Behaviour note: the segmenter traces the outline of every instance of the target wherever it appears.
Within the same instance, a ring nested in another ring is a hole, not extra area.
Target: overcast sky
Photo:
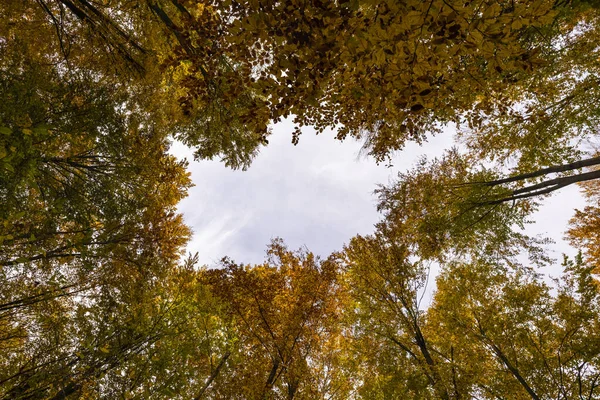
[[[213,266],[225,255],[240,263],[260,263],[264,261],[266,247],[272,238],[281,237],[293,250],[305,245],[310,251],[324,257],[341,248],[354,234],[370,234],[379,216],[375,210],[376,200],[373,192],[377,184],[385,184],[396,177],[398,172],[411,167],[422,154],[432,158],[442,154],[444,149],[452,145],[452,133],[437,136],[423,146],[409,144],[403,152],[396,155],[391,168],[376,164],[374,160],[360,154],[361,144],[352,140],[341,142],[334,140],[332,131],[316,136],[311,128],[304,128],[298,146],[291,145],[292,124],[284,122],[275,126],[267,147],[262,149],[248,171],[232,171],[217,160],[194,162],[190,150],[176,143],[171,150],[176,156],[188,158],[195,187],[191,188],[188,197],[180,204],[186,223],[192,227],[194,235],[188,247],[189,252],[198,252],[202,264]],[[581,207],[582,200],[575,186],[564,189],[548,201],[535,218],[537,223],[528,229],[531,233],[544,234],[556,240],[554,256],[570,250],[561,238],[575,207]]]

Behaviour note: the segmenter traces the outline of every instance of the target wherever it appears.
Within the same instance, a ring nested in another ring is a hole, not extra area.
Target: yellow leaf
[[[523,25],[522,21],[520,19],[516,19],[512,22],[511,27],[514,30],[519,30]]]
[[[483,40],[483,35],[477,30],[475,30],[470,32],[470,38],[473,40],[471,40],[474,44],[478,44],[482,42]]]

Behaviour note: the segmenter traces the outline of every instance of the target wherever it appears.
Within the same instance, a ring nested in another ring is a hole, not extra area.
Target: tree
[[[372,236],[356,236],[344,250],[345,277],[354,306],[345,311],[350,316],[357,368],[370,376],[359,388],[357,393],[365,398],[395,398],[399,397],[460,399],[465,398],[593,398],[597,395],[599,378],[597,362],[600,351],[596,343],[598,310],[595,299],[599,296],[594,253],[594,208],[590,206],[576,216],[571,238],[589,252],[586,262],[581,255],[574,260],[565,259],[562,265],[563,274],[552,287],[544,282],[544,277],[531,266],[547,266],[552,262],[539,247],[539,243],[514,230],[514,224],[523,224],[528,212],[502,203],[482,206],[475,200],[482,194],[470,185],[457,185],[452,182],[482,173],[463,170],[464,159],[451,155],[403,175],[400,181],[380,190],[384,217]],[[421,305],[432,264],[441,269],[431,307],[427,308]],[[529,266],[519,256],[529,254]],[[448,199],[448,192],[458,196]]]
[[[0,264],[11,279],[19,281],[21,276],[43,289],[47,282],[60,282],[66,286],[65,280],[90,278],[90,270],[98,271],[109,267],[101,262],[108,258],[127,264],[132,260],[157,256],[172,263],[190,234],[173,208],[184,195],[190,181],[184,165],[166,154],[167,144],[166,139],[132,115],[127,115],[114,108],[116,99],[111,91],[85,87],[87,80],[66,82],[53,73],[33,67],[22,74],[3,75],[2,82],[6,99],[0,110],[3,133],[0,141],[4,154],[0,162],[3,172],[1,176],[0,239],[3,245],[0,251]],[[106,276],[116,280],[119,273],[113,269]]]
[[[583,210],[576,210],[575,214],[571,221],[571,225],[567,235],[572,244],[583,251],[587,263],[591,265],[598,265],[598,261],[600,256],[600,249],[597,234],[600,214],[599,201],[598,181],[590,181],[583,184],[583,192],[589,203]]]
[[[215,373],[216,356],[222,351],[221,359],[227,360],[229,343],[223,333],[227,331],[222,305],[211,295],[202,278],[202,271],[196,270],[196,261],[192,259],[175,269],[165,268],[165,274],[159,278],[122,280],[118,286],[106,284],[77,291],[79,298],[72,296],[47,299],[26,306],[28,326],[19,325],[17,333],[24,332],[24,336],[2,337],[0,344],[2,349],[0,383],[0,398],[15,399],[50,398],[54,399],[75,398],[125,398],[132,399],[193,398],[204,390]],[[1,322],[8,321],[4,312],[0,317]]]
[[[538,205],[533,200],[513,204],[493,201],[508,196],[510,191],[501,186],[491,186],[472,184],[496,179],[498,173],[493,169],[484,167],[476,160],[453,149],[447,152],[439,159],[423,159],[411,170],[399,174],[397,180],[386,186],[380,186],[376,193],[379,197],[378,209],[384,218],[377,224],[377,230],[390,240],[397,241],[408,247],[410,254],[425,260],[446,260],[453,257],[492,254],[499,258],[511,259],[515,248],[527,249],[532,255],[539,252],[539,242],[520,231],[527,224],[527,219]]]
[[[163,22],[171,10],[170,26],[181,50],[172,62],[173,68],[190,69],[190,73],[185,75],[187,94],[182,100],[186,106],[207,101],[213,82],[226,82],[226,88],[235,83],[233,91],[222,90],[224,97],[230,92],[238,101],[223,99],[224,105],[246,103],[238,114],[251,130],[265,135],[268,123],[292,115],[298,125],[315,125],[319,131],[329,126],[338,129],[338,137],[366,137],[372,154],[381,161],[393,150],[401,148],[405,140],[423,141],[426,132],[438,130],[438,123],[459,122],[464,118],[473,123],[481,113],[491,113],[496,106],[506,107],[519,101],[516,89],[511,97],[499,94],[507,88],[520,88],[529,82],[528,75],[554,56],[544,53],[563,36],[555,29],[549,28],[566,13],[570,13],[567,23],[582,17],[578,10],[548,1],[499,3],[490,1],[482,3],[437,1],[382,2],[356,1],[335,3],[315,1],[308,4],[284,2],[219,2],[201,7],[201,13],[192,8],[191,3],[182,1],[170,9],[162,8]],[[225,59],[231,67],[222,71],[216,65]],[[179,31],[201,39],[195,45]],[[240,96],[243,88],[248,88],[248,95]],[[489,94],[486,102],[480,98]]]
[[[130,102],[147,110],[181,140],[197,149],[198,158],[222,157],[229,166],[246,168],[260,145],[266,143],[270,124],[292,115],[298,126],[313,125],[320,131],[328,127],[336,128],[339,137],[364,138],[371,154],[380,161],[403,146],[406,140],[423,141],[428,133],[440,131],[440,124],[458,123],[466,127],[464,139],[483,157],[520,152],[522,171],[576,155],[568,141],[594,132],[597,110],[585,104],[595,104],[597,66],[596,31],[597,9],[593,1],[568,2],[547,0],[506,2],[410,1],[401,4],[391,1],[308,2],[216,1],[201,3],[184,0],[131,2],[112,0],[101,5],[81,0],[42,0],[30,4],[45,40],[55,31],[55,40],[41,46],[49,59],[64,59],[64,65],[92,70],[107,79],[127,79],[131,93],[145,93],[146,102],[130,96]],[[29,26],[21,5],[8,2],[4,9],[23,32]],[[41,45],[41,38],[29,32],[23,39]],[[122,76],[114,78],[115,65]],[[295,131],[293,140],[297,142],[300,131]]]
[[[358,390],[362,396],[388,398],[402,397],[456,399],[473,397],[504,396],[513,392],[505,381],[497,387],[492,371],[497,369],[495,357],[490,358],[485,348],[470,346],[473,339],[464,332],[450,331],[451,321],[446,319],[440,322],[436,311],[421,305],[429,281],[430,267],[436,266],[444,271],[443,277],[458,279],[455,275],[476,273],[479,263],[489,266],[476,279],[468,274],[457,286],[463,291],[476,290],[481,285],[482,297],[493,301],[498,297],[493,295],[496,276],[500,279],[514,273],[519,277],[512,287],[524,294],[536,288],[518,275],[517,271],[531,271],[521,266],[518,256],[528,255],[533,265],[546,265],[549,261],[540,247],[543,242],[529,238],[514,227],[523,227],[532,210],[532,205],[528,202],[510,205],[503,202],[491,203],[487,199],[507,195],[502,189],[471,184],[467,182],[494,180],[494,171],[473,165],[472,159],[453,150],[430,162],[424,160],[413,170],[400,174],[398,181],[378,190],[383,217],[372,236],[356,236],[344,250],[346,277],[355,306],[347,312],[354,317],[353,336],[365,369],[373,377]],[[459,288],[446,288],[440,280],[434,299],[459,294]],[[496,339],[503,341],[500,350],[513,339],[499,324]],[[506,299],[505,307],[518,307],[522,299]],[[485,315],[494,316],[498,306],[490,304]],[[462,307],[466,299],[453,299],[452,306]],[[527,315],[527,322],[535,323],[535,315]],[[547,298],[538,298],[537,302],[544,304]],[[458,269],[455,265],[465,265],[465,271]],[[508,359],[505,353],[499,350],[502,358]]]
[[[174,209],[190,184],[184,164],[167,154],[168,142],[164,133],[141,113],[120,108],[124,97],[121,91],[86,71],[64,71],[40,60],[39,49],[29,43],[19,48],[12,42],[1,52],[0,86],[4,97],[0,109],[0,286],[0,339],[2,372],[0,394],[4,398],[59,398],[83,391],[130,356],[151,346],[156,340],[151,323],[135,311],[149,301],[144,292],[173,272],[190,233]],[[115,352],[104,352],[111,347]]]
[[[218,384],[211,391],[213,398],[288,399],[347,398],[352,388],[352,370],[348,374],[344,367],[343,339],[340,322],[340,314],[344,296],[337,281],[338,265],[333,259],[321,261],[312,254],[305,251],[290,252],[280,240],[273,242],[269,248],[269,263],[253,267],[237,265],[225,259],[223,269],[207,271],[207,278],[216,294],[226,302],[237,339],[235,351],[227,361],[229,371],[221,373]]]
[[[429,332],[435,337],[434,342],[443,351],[453,350],[452,368],[460,375],[468,377],[472,385],[469,394],[485,398],[509,397],[538,399],[545,398],[595,398],[598,390],[597,357],[600,351],[596,344],[598,311],[594,300],[598,295],[598,286],[590,274],[591,268],[584,265],[580,257],[574,261],[565,259],[565,273],[558,282],[558,291],[554,295],[538,274],[526,269],[510,270],[483,262],[468,265],[459,263],[449,266],[438,279],[438,287],[432,308],[428,312],[431,324]]]
[[[189,0],[104,1],[72,0],[5,0],[0,10],[0,149],[0,397],[21,399],[82,397],[135,398],[493,398],[596,398],[598,389],[598,285],[593,275],[598,261],[598,171],[574,172],[599,165],[598,157],[586,158],[579,143],[596,135],[598,122],[598,2],[594,1],[355,0],[339,2],[238,0],[197,2]],[[216,271],[198,267],[195,260],[181,261],[182,249],[191,233],[175,210],[190,184],[185,164],[167,153],[174,137],[195,148],[197,158],[221,157],[231,168],[247,167],[270,133],[269,125],[289,116],[297,124],[292,141],[297,143],[302,125],[336,129],[338,138],[363,138],[370,154],[381,162],[410,140],[421,142],[447,124],[457,124],[464,151],[448,150],[441,159],[425,160],[378,192],[383,218],[373,235],[354,237],[343,252],[322,260],[307,251],[289,251],[280,240],[270,244],[268,262],[251,267],[225,259]],[[526,252],[532,266],[550,263],[539,242],[520,232],[543,194],[583,181],[592,204],[576,214],[568,237],[585,253],[563,263],[564,275],[553,290],[517,257]],[[420,304],[432,263],[443,269],[433,304],[428,310]]]
[[[355,237],[345,249],[345,254],[348,284],[355,304],[354,309],[347,310],[353,318],[353,337],[358,358],[364,360],[362,368],[367,371],[369,378],[358,391],[365,398],[397,398],[401,397],[450,399],[448,389],[440,376],[438,355],[433,352],[428,338],[423,334],[424,310],[421,306],[420,292],[427,284],[426,264],[420,261],[410,262],[408,246],[389,240],[382,235],[371,237]]]

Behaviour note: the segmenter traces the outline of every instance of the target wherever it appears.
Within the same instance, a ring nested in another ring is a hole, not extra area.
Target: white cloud
[[[192,161],[191,151],[180,144],[175,144],[171,151],[179,157],[187,157],[195,186],[179,208],[195,234],[188,247],[189,252],[198,252],[202,263],[212,265],[225,255],[243,263],[258,263],[264,260],[266,246],[272,238],[281,237],[293,248],[304,246],[324,257],[341,248],[354,234],[370,234],[378,217],[375,207],[376,200],[373,194],[377,184],[387,182],[412,164],[425,150],[439,154],[451,141],[450,135],[434,139],[430,145],[422,148],[412,144],[399,156],[393,168],[375,164],[374,160],[360,155],[361,144],[352,140],[341,142],[334,139],[332,132],[325,132],[317,136],[312,129],[304,129],[298,146],[291,145],[292,123],[285,122],[275,126],[268,146],[262,150],[248,171],[232,171],[218,161]]]
[[[247,171],[234,171],[227,168],[218,160],[193,162],[190,150],[179,144],[173,146],[172,152],[180,157],[188,157],[194,186],[179,208],[195,234],[187,249],[198,253],[203,264],[213,265],[224,256],[229,256],[238,262],[257,263],[264,261],[266,246],[272,238],[282,237],[291,248],[305,246],[315,253],[324,257],[341,248],[354,234],[370,234],[379,217],[375,209],[376,199],[373,193],[377,184],[385,184],[396,177],[398,172],[411,167],[422,154],[432,157],[441,155],[444,149],[452,146],[452,133],[448,132],[432,139],[423,146],[410,144],[394,158],[394,166],[377,165],[373,159],[360,156],[361,143],[351,140],[340,142],[334,139],[332,132],[325,132],[317,136],[312,129],[304,129],[298,146],[291,145],[292,123],[285,122],[275,126],[268,146],[264,148]],[[529,228],[529,232],[550,237],[557,241],[555,257],[570,250],[565,242],[561,240],[567,222],[575,207],[581,207],[582,201],[576,186],[562,191],[548,201],[535,218],[538,222]]]

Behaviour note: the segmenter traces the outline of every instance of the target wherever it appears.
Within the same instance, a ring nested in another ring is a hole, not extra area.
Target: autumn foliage
[[[483,399],[594,399],[600,397],[600,293],[596,276],[600,254],[600,157],[594,152],[600,119],[600,4],[594,0],[334,0],[282,1],[248,0],[3,0],[0,4],[0,334],[0,399]],[[390,162],[408,141],[420,143],[450,127],[456,130],[457,145],[438,159],[425,159],[376,192],[381,219],[370,233],[350,238],[342,250],[322,259],[306,249],[290,250],[281,239],[272,240],[264,264],[249,265],[225,258],[216,266],[200,266],[196,255],[183,256],[191,233],[176,207],[192,185],[186,164],[168,153],[173,139],[192,147],[198,159],[220,158],[227,167],[247,169],[262,146],[267,146],[272,125],[288,117],[296,124],[289,140],[299,143],[302,126],[335,130],[337,139],[359,139],[375,162]],[[578,255],[557,262],[547,255],[548,240],[528,236],[524,228],[549,194],[577,182],[589,203],[573,217],[566,235]],[[541,268],[554,265],[562,274],[548,280]]]

